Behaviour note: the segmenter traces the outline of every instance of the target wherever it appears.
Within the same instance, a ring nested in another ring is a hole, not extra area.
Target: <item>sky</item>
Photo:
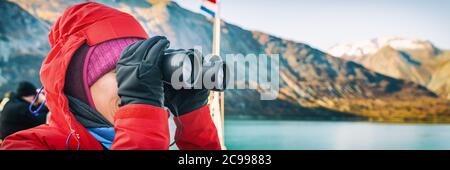
[[[314,47],[325,50],[336,44],[370,39],[385,36],[398,36],[408,38],[416,38],[429,40],[439,48],[450,49],[450,0],[307,0],[221,0],[221,16],[225,21],[242,27],[246,29],[262,31],[283,38],[300,42],[306,43]],[[201,0],[174,0],[182,6],[195,12],[206,14],[200,11]]]

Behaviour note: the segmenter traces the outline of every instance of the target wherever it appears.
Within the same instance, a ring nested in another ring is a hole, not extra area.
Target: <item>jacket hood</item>
[[[63,91],[65,78],[67,69],[72,57],[79,47],[86,43],[91,46],[113,39],[132,37],[143,38],[145,39],[149,37],[135,18],[128,14],[101,4],[93,2],[88,2],[75,5],[67,8],[63,14],[55,23],[51,29],[48,36],[51,48],[50,52],[44,61],[41,67],[40,74],[41,82],[45,88],[47,105],[51,113],[49,121],[49,126],[55,126],[66,132],[68,136],[67,143],[69,149],[86,148],[89,146],[89,141],[96,141],[83,126],[76,120],[74,116],[69,110],[68,100]]]

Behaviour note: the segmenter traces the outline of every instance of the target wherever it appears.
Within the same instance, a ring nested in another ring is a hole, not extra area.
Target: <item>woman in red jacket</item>
[[[167,106],[175,113],[178,137],[175,142],[180,149],[221,149],[216,128],[211,119],[209,109],[206,105],[209,91],[205,90],[175,90],[168,86],[163,86],[160,63],[163,52],[168,48],[169,42],[165,37],[156,36],[149,39],[146,33],[137,21],[130,15],[97,3],[89,2],[76,5],[68,8],[51,29],[49,36],[51,50],[42,65],[40,74],[42,83],[45,88],[47,104],[50,111],[49,124],[18,132],[7,137],[1,145],[1,149],[32,149],[47,150],[86,149],[90,150],[111,149],[169,149],[169,143],[168,112],[161,107]]]

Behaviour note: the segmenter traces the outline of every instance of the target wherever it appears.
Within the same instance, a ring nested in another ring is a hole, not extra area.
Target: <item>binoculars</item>
[[[166,83],[171,84],[173,88],[178,89],[206,89],[216,91],[224,91],[226,88],[227,78],[229,73],[229,69],[223,60],[218,56],[212,56],[205,58],[199,51],[192,49],[187,50],[183,49],[169,49],[164,52],[162,63],[163,80],[165,84]]]

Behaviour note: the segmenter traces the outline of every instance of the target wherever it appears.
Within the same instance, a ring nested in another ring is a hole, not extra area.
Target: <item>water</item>
[[[225,142],[228,149],[236,150],[271,149],[277,150],[282,149],[290,150],[343,149],[406,149],[432,150],[435,149],[450,149],[450,125],[434,124],[388,124],[364,122],[342,122],[320,121],[272,121],[250,120],[225,120]]]

